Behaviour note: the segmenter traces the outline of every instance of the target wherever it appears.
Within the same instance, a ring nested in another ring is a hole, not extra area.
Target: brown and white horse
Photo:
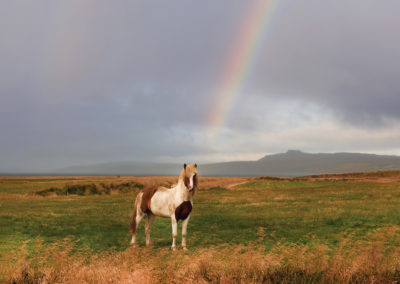
[[[172,249],[175,250],[177,233],[177,222],[182,219],[182,246],[186,251],[186,239],[187,227],[192,209],[193,205],[193,201],[192,200],[198,185],[198,177],[197,164],[188,165],[184,164],[183,168],[180,174],[177,185],[175,187],[169,188],[153,186],[147,187],[140,191],[136,198],[133,212],[130,223],[130,229],[132,236],[131,245],[136,245],[136,231],[145,215],[147,215],[147,222],[145,227],[146,239],[146,246],[150,245],[150,233],[152,224],[156,216],[171,218],[172,226]]]

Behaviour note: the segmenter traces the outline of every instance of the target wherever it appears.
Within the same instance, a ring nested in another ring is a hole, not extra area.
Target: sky
[[[283,152],[289,149],[298,149],[307,152],[355,152],[400,155],[400,16],[400,0],[305,0],[301,1],[287,0],[122,1],[80,0],[58,1],[21,1],[0,2],[0,172],[53,170],[69,166],[121,161],[141,161],[174,163],[193,162],[202,163],[237,160],[256,160],[267,154]]]

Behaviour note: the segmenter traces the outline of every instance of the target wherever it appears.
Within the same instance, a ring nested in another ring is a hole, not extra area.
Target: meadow
[[[170,186],[177,181],[177,177],[0,177],[0,282],[11,283],[152,283],[156,282],[171,283],[193,282],[216,283],[338,283],[366,282],[377,283],[390,283],[400,280],[400,171],[339,175],[325,175],[300,178],[276,178],[272,177],[250,178],[226,178],[202,177],[194,201],[194,207],[188,227],[188,253],[179,249],[175,252],[171,252],[171,224],[169,219],[157,218],[152,229],[152,247],[144,247],[144,221],[138,233],[139,248],[129,248],[130,236],[128,226],[135,196],[141,187],[152,183]],[[64,194],[64,189],[79,185],[92,185],[80,194]],[[108,192],[89,189],[94,188],[111,188]],[[131,185],[129,190],[118,190],[125,184]],[[51,188],[59,189],[60,194],[55,191],[45,191]]]

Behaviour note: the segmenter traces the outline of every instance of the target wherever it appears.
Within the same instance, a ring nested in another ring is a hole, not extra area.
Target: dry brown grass
[[[396,182],[400,181],[400,171],[393,170],[391,171],[387,171],[365,172],[347,173],[343,174],[332,174],[318,175],[303,177],[311,181],[326,180],[334,180],[355,181],[378,182],[383,183]]]
[[[200,176],[199,181],[201,188],[206,189],[214,187],[228,187],[232,185],[248,181],[255,178],[241,177],[204,177]],[[125,179],[141,183],[145,185],[149,185],[153,184],[165,186],[170,187],[177,183],[178,179],[177,177],[161,176],[151,176],[147,177],[122,177],[119,179]]]
[[[306,176],[298,177],[284,177],[264,176],[257,179],[271,180],[282,181],[339,181],[358,181],[386,183],[396,182],[400,182],[400,170],[391,170],[389,171],[363,172],[359,172],[338,174],[323,174]]]
[[[64,196],[62,195],[57,195],[56,192],[51,192],[44,194],[41,193],[53,188],[55,189],[60,188],[60,190],[67,185],[73,186],[76,185],[83,185],[94,184],[97,186],[108,185],[113,185],[117,186],[126,183],[136,182],[145,185],[143,186],[154,185],[169,187],[176,185],[178,177],[162,176],[134,177],[129,176],[121,177],[110,176],[92,177],[88,176],[82,177],[75,176],[77,177],[67,177],[69,179],[64,179],[65,177],[0,177],[0,200],[17,199],[59,198]],[[206,189],[219,187],[230,188],[236,185],[255,179],[256,178],[236,177],[200,177],[201,189]],[[118,190],[111,189],[109,194],[119,194]],[[17,187],[17,191],[12,189]],[[68,194],[71,196],[74,194]]]
[[[201,177],[201,188],[209,188],[218,186],[225,187],[251,180],[258,179],[285,180],[303,180],[307,181],[330,180],[342,180],[365,181],[390,182],[400,181],[400,170],[391,170],[389,171],[363,172],[336,174],[324,174],[300,177],[279,177],[267,176],[259,178],[251,177]],[[150,184],[171,185],[177,182],[177,176],[147,176],[143,177],[127,176],[122,176],[118,177],[114,176],[65,176],[61,177],[49,176],[24,176],[20,177],[8,176],[2,176],[0,179],[0,183],[24,183],[55,184],[69,184],[93,182],[98,183],[103,182],[107,183],[116,182],[124,182],[135,181],[146,185]]]
[[[43,184],[50,183],[69,184],[93,182],[97,183],[102,182],[125,182],[134,181],[145,184],[163,184],[168,183],[172,184],[178,181],[178,176],[145,176],[141,177],[131,176],[122,176],[118,177],[114,176],[64,176],[60,177],[50,176],[23,176],[19,177],[3,176],[0,179],[0,183],[45,183]],[[241,177],[204,177],[200,176],[201,180],[201,185],[205,188],[217,186],[222,186],[246,181],[255,178]]]
[[[397,283],[400,279],[400,244],[399,226],[378,230],[370,234],[368,243],[346,239],[334,250],[324,245],[307,246],[301,245],[277,245],[267,252],[261,247],[255,245],[231,247],[225,246],[206,248],[186,253],[182,251],[172,252],[168,249],[140,248],[130,248],[122,252],[110,252],[99,254],[93,254],[88,251],[73,251],[73,245],[68,239],[47,247],[39,242],[29,249],[24,243],[21,248],[9,254],[7,258],[2,260],[0,268],[0,281],[7,283],[170,283]],[[265,238],[262,229],[258,237]]]

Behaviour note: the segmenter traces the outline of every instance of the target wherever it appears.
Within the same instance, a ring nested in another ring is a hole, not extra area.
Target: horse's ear
[[[195,165],[195,168],[197,168],[197,162]]]
[[[185,162],[183,167],[185,168],[183,169],[186,169],[186,165],[187,166]]]

